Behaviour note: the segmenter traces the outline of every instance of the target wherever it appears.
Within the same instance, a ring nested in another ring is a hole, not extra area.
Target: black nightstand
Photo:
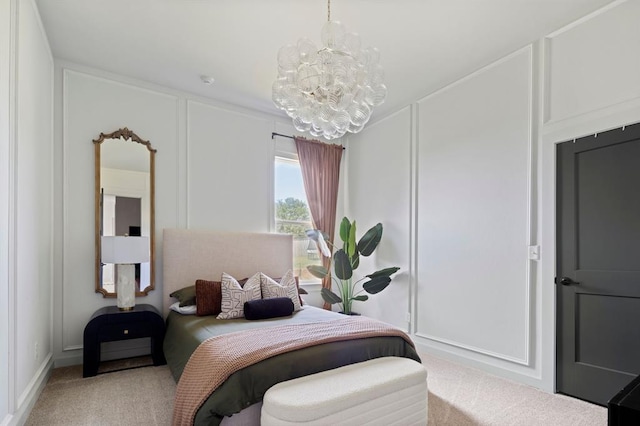
[[[162,350],[165,328],[164,320],[155,307],[147,304],[139,304],[131,311],[121,311],[115,306],[104,307],[95,312],[84,330],[83,353],[83,377],[96,376],[100,361],[101,343],[106,342],[149,337],[151,341],[151,353],[154,365],[167,364]]]

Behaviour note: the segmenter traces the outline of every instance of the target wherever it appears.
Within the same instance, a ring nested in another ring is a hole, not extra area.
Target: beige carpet
[[[125,425],[170,425],[176,385],[167,366],[137,368],[112,372],[82,379],[82,366],[73,366],[54,369],[50,378],[28,419],[25,425],[42,426],[77,426],[94,425],[98,426]],[[128,363],[116,367],[129,367]],[[105,368],[101,364],[101,372]]]
[[[428,407],[429,426],[439,426],[450,425],[454,426],[479,425],[505,426],[607,426],[607,412],[606,408],[558,394],[549,394],[529,386],[519,384],[432,356],[422,353],[420,355],[428,371],[429,402]]]
[[[513,426],[517,425],[530,426],[605,426],[607,422],[607,413],[605,408],[560,395],[551,395],[530,387],[518,384],[426,354],[420,354],[428,370],[429,402],[429,426],[459,426],[472,425]],[[51,377],[27,421],[26,425],[105,425],[170,425],[175,385],[167,366],[147,367],[113,372],[83,379],[81,366],[54,369]],[[100,370],[135,365],[135,361],[102,365]]]

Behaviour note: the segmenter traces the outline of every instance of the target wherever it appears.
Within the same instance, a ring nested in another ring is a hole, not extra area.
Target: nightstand
[[[149,337],[151,341],[151,353],[154,365],[167,364],[162,350],[165,328],[164,320],[155,307],[147,304],[139,304],[129,311],[121,311],[115,306],[104,307],[94,313],[84,330],[83,353],[83,377],[96,376],[100,362],[101,343],[115,341]]]

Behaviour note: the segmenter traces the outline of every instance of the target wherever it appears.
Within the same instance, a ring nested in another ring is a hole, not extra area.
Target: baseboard
[[[9,414],[7,414],[4,419],[0,422],[0,426],[8,426],[12,420],[13,416]]]
[[[8,420],[5,426],[16,426],[25,424],[30,413],[37,401],[51,374],[53,367],[53,358],[51,352],[43,362],[41,366],[18,399],[17,404],[17,411],[8,416]],[[4,420],[2,425],[5,425]]]
[[[64,352],[58,356],[56,358],[54,362],[54,368],[67,367],[75,365],[81,365],[83,360],[82,350],[70,350]]]

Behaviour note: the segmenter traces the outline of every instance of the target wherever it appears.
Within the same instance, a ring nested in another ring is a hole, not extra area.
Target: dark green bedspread
[[[230,416],[255,403],[261,401],[265,392],[276,383],[334,368],[383,356],[396,356],[410,358],[420,362],[420,358],[414,348],[401,337],[375,337],[324,344],[302,349],[269,358],[239,371],[230,376],[225,383],[214,392],[198,411],[194,425],[218,425],[224,416]],[[265,328],[264,338],[269,339],[268,327],[288,324],[313,323],[338,318],[340,314],[308,306],[288,317],[256,321],[242,319],[232,320],[218,320],[213,316],[182,315],[171,311],[168,317],[164,345],[164,353],[175,380],[178,381],[191,354],[202,341],[214,336],[252,328]]]

